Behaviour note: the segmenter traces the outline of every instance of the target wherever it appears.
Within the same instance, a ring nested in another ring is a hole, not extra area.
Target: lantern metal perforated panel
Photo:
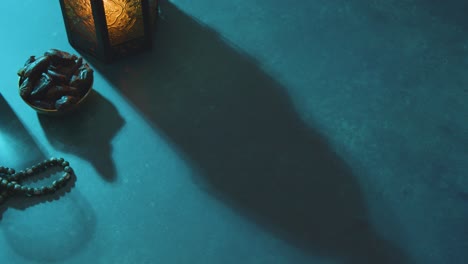
[[[151,31],[158,4],[158,0],[60,0],[63,15],[69,41],[74,48],[104,61],[110,61],[116,58],[129,55],[151,47]]]

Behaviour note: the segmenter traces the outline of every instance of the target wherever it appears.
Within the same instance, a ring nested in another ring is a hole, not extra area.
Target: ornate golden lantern
[[[119,57],[125,56],[151,47],[151,35],[152,21],[157,12],[158,4],[158,0],[60,0],[64,20],[69,42],[75,49],[107,62]]]

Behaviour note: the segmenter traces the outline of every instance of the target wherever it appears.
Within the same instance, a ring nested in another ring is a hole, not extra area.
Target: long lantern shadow
[[[311,254],[328,256],[345,260],[349,263],[410,263],[406,254],[395,245],[380,237],[369,222],[368,215],[359,185],[350,169],[328,144],[325,137],[302,122],[289,99],[284,87],[261,70],[254,60],[225,43],[217,33],[196,21],[168,2],[163,2],[163,10],[166,20],[161,20],[152,52],[126,59],[111,65],[96,65],[99,71],[123,93],[145,116],[154,127],[165,134],[172,142],[201,173],[200,178],[194,179],[207,191],[253,221],[285,240]]]

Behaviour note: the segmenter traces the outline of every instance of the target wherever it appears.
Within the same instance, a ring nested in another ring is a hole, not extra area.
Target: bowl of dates
[[[70,112],[78,107],[86,98],[90,93],[92,89],[93,77],[94,72],[86,62],[81,57],[62,51],[55,49],[50,49],[41,56],[31,56],[25,63],[23,67],[19,69],[18,73],[19,77],[19,93],[22,99],[33,109],[42,114],[59,115]]]

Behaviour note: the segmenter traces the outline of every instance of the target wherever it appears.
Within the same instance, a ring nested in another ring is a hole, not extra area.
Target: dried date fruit
[[[21,76],[24,77],[30,77],[35,78],[33,77],[39,76],[44,72],[45,72],[50,64],[50,62],[49,57],[45,56],[39,58],[25,67],[24,71]]]
[[[50,49],[44,53],[44,56],[49,56],[52,63],[52,64],[65,65],[71,65],[76,62],[75,61],[77,58],[77,56],[64,51],[62,51],[55,49]]]
[[[25,99],[29,97],[34,87],[33,88],[34,83],[32,82],[31,82],[30,78],[26,78],[21,82],[20,89],[20,96]]]
[[[79,100],[76,97],[72,96],[63,96],[55,102],[55,108],[58,110],[64,110],[68,109]]]
[[[80,93],[77,88],[65,85],[63,86],[57,85],[59,86],[54,86],[49,89],[48,90],[45,96],[45,99],[54,101],[60,98],[65,95],[69,95],[74,96],[76,97],[80,95]]]
[[[45,109],[49,109],[50,110],[54,109],[54,104],[48,101],[40,100],[35,100],[31,102],[33,103],[32,104],[37,107]]]
[[[44,73],[43,73],[35,85],[33,90],[31,93],[31,97],[36,98],[38,98],[45,94],[49,88],[50,87],[52,86],[52,80],[50,76]]]
[[[83,61],[81,57],[80,57],[72,67],[73,68],[69,69],[68,75],[68,79],[69,81],[78,69],[79,71],[79,68],[83,65]]]
[[[30,56],[26,62],[25,61],[24,66],[26,66],[30,64],[36,60],[35,56]]]
[[[90,87],[93,81],[93,70],[86,64],[83,65],[83,66],[78,69],[78,73],[72,76],[70,83],[71,86],[78,88],[81,92],[83,94],[85,94]]]
[[[53,70],[49,69],[48,71],[47,69],[47,74],[53,79],[56,84],[66,84],[68,81],[67,76],[66,76],[63,74],[57,72]]]
[[[35,56],[30,56],[26,62],[25,62],[23,67],[22,68],[18,70],[17,74],[20,76],[23,76],[25,70],[28,65],[35,61]]]

